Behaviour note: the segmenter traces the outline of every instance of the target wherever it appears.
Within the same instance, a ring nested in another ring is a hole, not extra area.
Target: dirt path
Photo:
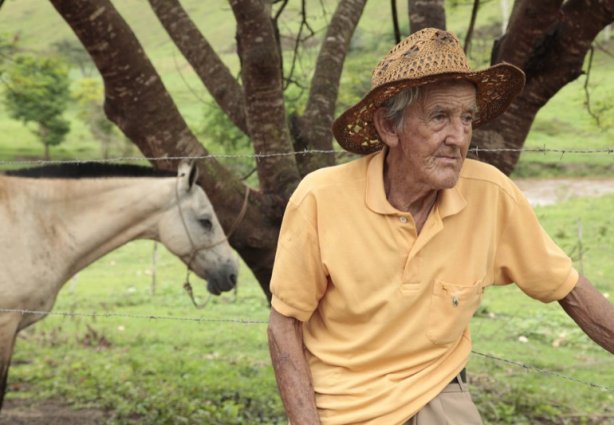
[[[548,205],[553,204],[577,197],[591,197],[614,193],[614,178],[612,179],[517,179],[515,182],[528,198],[532,205]]]
[[[107,418],[104,412],[96,409],[75,409],[57,400],[34,401],[30,400],[10,400],[5,401],[0,417],[0,425],[103,425]]]

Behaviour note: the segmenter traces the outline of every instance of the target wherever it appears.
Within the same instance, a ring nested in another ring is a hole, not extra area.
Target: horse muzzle
[[[236,264],[226,264],[214,272],[208,273],[206,277],[207,283],[207,288],[210,293],[214,295],[219,295],[223,292],[229,291],[235,288],[237,283],[238,271]]]

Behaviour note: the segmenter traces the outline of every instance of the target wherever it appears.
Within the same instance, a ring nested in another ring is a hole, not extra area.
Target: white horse
[[[208,281],[207,289],[215,296],[236,286],[238,266],[223,230],[204,191],[196,184],[197,168],[182,162],[177,174],[154,177],[154,169],[143,167],[91,164],[34,168],[0,175],[0,410],[7,385],[8,371],[17,333],[42,318],[41,314],[28,314],[23,311],[50,311],[62,286],[77,272],[116,248],[134,239],[149,239],[161,242],[196,274]]]

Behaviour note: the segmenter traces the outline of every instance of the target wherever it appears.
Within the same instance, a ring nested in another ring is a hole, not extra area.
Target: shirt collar
[[[387,150],[386,148],[372,155],[368,161],[366,187],[365,200],[367,207],[377,214],[402,214],[402,212],[393,207],[388,201],[385,194],[383,177],[384,165]],[[457,184],[453,188],[440,191],[437,202],[437,209],[441,218],[443,218],[457,214],[466,206],[466,201],[461,192]]]

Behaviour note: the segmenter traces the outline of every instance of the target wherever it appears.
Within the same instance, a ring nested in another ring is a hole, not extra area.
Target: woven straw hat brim
[[[373,124],[373,114],[385,101],[405,89],[422,86],[440,81],[465,80],[473,82],[476,86],[476,95],[479,112],[473,123],[473,128],[478,127],[500,115],[523,89],[525,81],[525,75],[520,69],[513,65],[506,63],[501,63],[480,71],[460,72],[433,74],[421,78],[398,80],[375,87],[358,103],[338,117],[333,124],[333,133],[339,144],[348,151],[362,155],[371,153],[382,149],[383,145]]]

